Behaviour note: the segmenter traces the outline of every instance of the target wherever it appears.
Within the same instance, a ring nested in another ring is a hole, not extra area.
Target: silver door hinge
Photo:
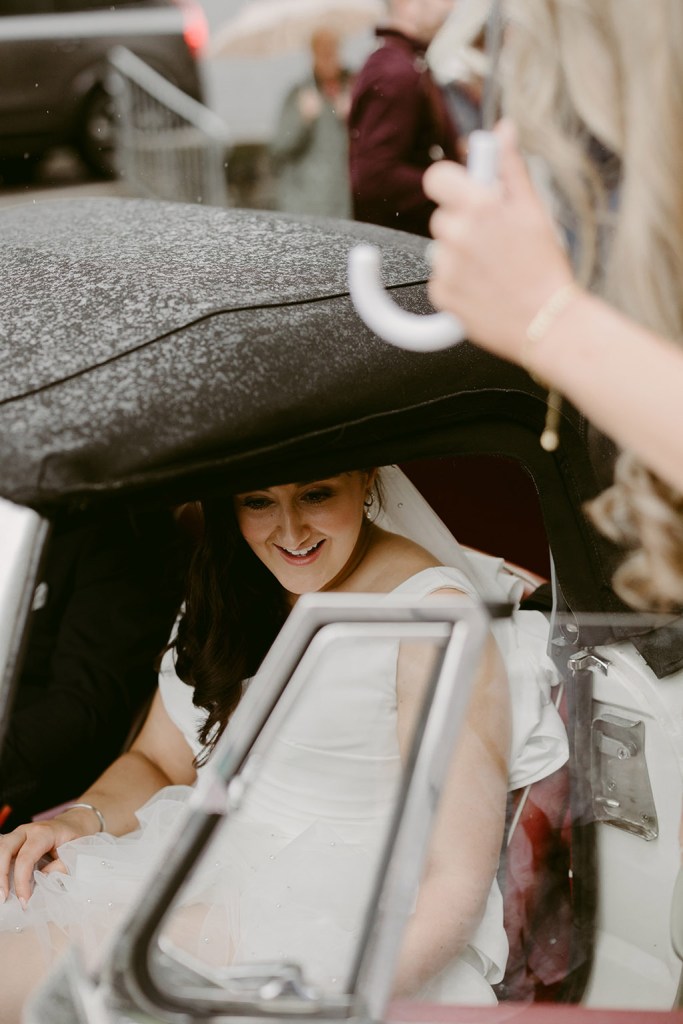
[[[604,711],[592,723],[591,769],[594,813],[596,820],[617,827],[646,840],[655,839],[658,835],[658,822],[644,750],[645,736],[645,722],[628,720]]]

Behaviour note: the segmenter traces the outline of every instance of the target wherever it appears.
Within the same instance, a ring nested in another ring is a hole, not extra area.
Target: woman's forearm
[[[115,835],[122,835],[135,829],[139,825],[134,813],[160,789],[170,784],[170,780],[160,768],[139,751],[129,751],[118,758],[76,802],[88,803],[97,808],[104,817],[107,831]],[[62,816],[83,835],[93,834],[99,830],[99,822],[95,813],[87,808],[78,807],[64,812]]]
[[[462,953],[480,921],[488,892],[476,885],[463,885],[462,880],[450,874],[429,874],[422,882],[415,911],[406,927],[394,985],[394,997],[410,997]]]
[[[415,994],[423,985],[460,956],[480,923],[497,870],[504,827],[507,791],[510,724],[508,681],[497,645],[491,636],[486,646],[461,732],[444,784],[432,830],[426,867],[420,884],[415,909],[406,927],[393,990],[397,997]],[[402,750],[409,750],[416,710],[422,706],[423,687],[414,685],[422,676],[418,669],[429,665],[418,645],[402,644],[399,656],[398,686],[399,710],[399,738]]]
[[[597,426],[623,447],[630,449],[657,474],[674,487],[683,491],[683,352],[673,344],[641,327],[599,299],[584,292],[579,292],[552,324],[540,341],[527,350],[527,366],[541,379],[552,384],[585,414]]]

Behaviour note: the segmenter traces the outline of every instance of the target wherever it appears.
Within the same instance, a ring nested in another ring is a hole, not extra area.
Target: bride
[[[22,826],[0,838],[0,957],[4,970],[0,1021],[18,1020],[23,1003],[57,955],[72,941],[99,948],[144,886],[163,847],[177,832],[185,803],[250,679],[300,594],[323,591],[439,595],[460,602],[487,596],[514,596],[515,585],[494,559],[467,557],[405,477],[393,468],[351,471],[327,479],[254,489],[237,495],[214,495],[201,503],[201,528],[178,628],[163,659],[158,690],[142,730],[130,748],[75,803],[50,820]],[[364,897],[362,879],[380,843],[429,675],[430,657],[420,643],[385,643],[371,651],[348,651],[325,668],[313,712],[297,714],[274,742],[250,808],[184,890],[167,939],[170,947],[216,968],[250,959],[304,961],[307,979],[334,990],[342,951],[351,948],[361,925],[352,912]],[[395,994],[473,1003],[496,1002],[490,985],[502,979],[507,948],[496,876],[504,826],[507,789],[546,776],[567,759],[566,737],[545,689],[542,639],[501,625],[502,634],[488,642],[441,802],[426,868],[405,935],[395,982]],[[318,878],[323,861],[330,866],[329,885]]]

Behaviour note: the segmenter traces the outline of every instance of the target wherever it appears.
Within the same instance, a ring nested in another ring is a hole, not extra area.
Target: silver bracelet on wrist
[[[106,832],[106,822],[103,813],[96,807],[90,803],[82,802],[77,802],[69,805],[63,809],[65,812],[72,809],[81,808],[88,809],[96,815],[99,823],[99,832]]]

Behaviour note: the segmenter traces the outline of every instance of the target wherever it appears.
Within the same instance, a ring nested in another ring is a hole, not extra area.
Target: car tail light
[[[209,33],[207,19],[201,6],[194,0],[177,0],[183,12],[183,37],[188,48],[194,56],[198,56],[208,43]]]

